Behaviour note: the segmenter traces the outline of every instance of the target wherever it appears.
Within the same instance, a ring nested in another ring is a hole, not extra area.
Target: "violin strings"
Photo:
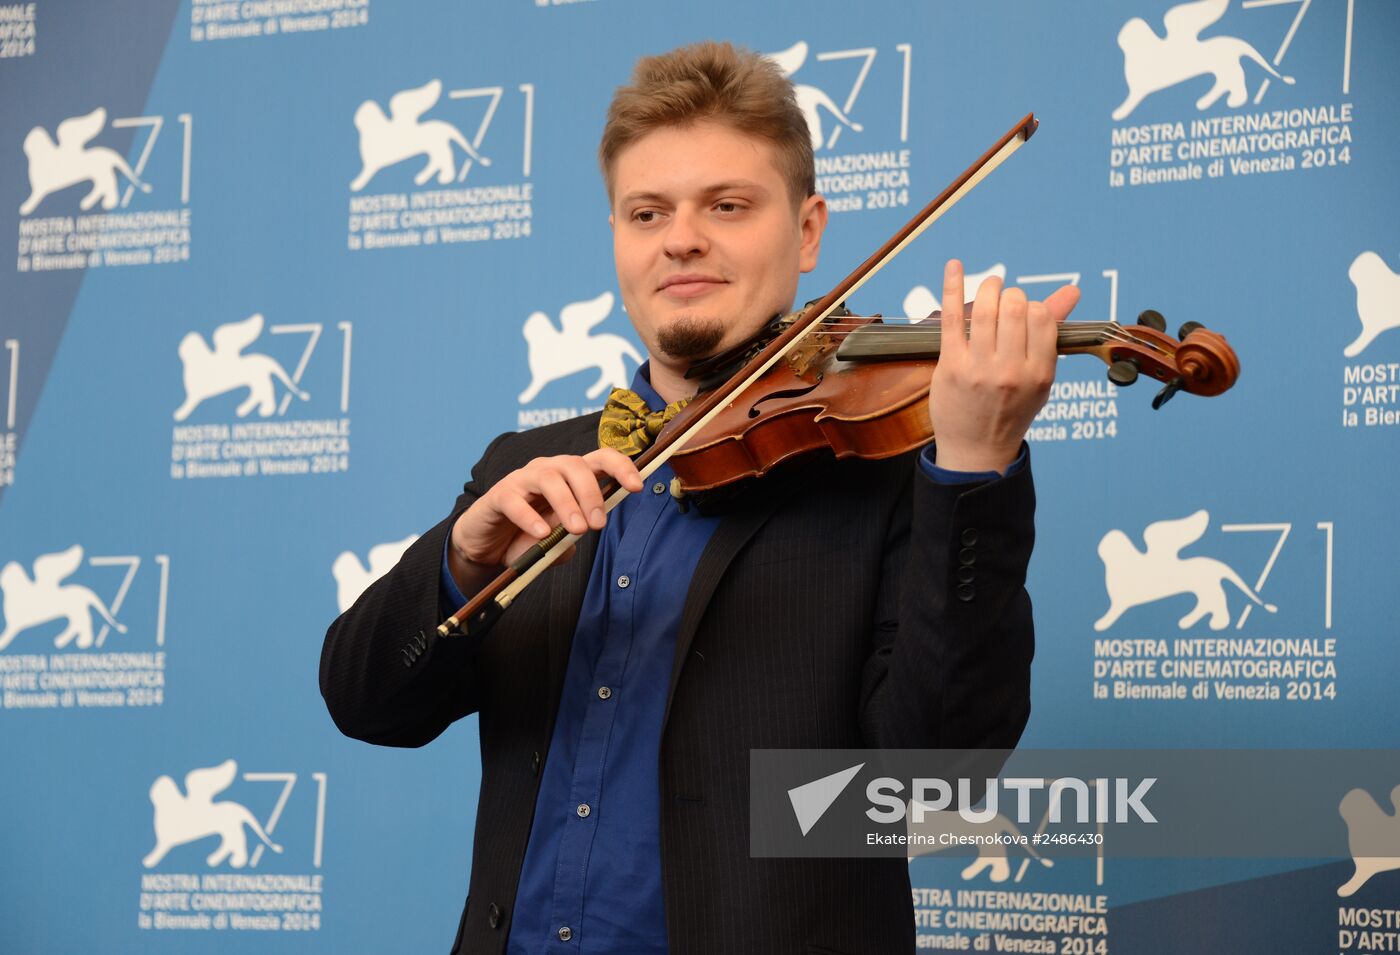
[[[1113,322],[1075,322],[1062,326],[1061,336],[1071,340],[1075,332],[1083,332],[1098,336],[1103,340],[1135,344],[1166,354],[1171,354],[1161,344],[1129,335],[1123,330],[1123,326]],[[849,332],[863,328],[879,328],[875,335],[898,337],[936,337],[942,334],[940,326],[920,325],[873,325],[867,322],[833,322],[825,328]],[[1063,334],[1070,331],[1070,335]]]
[[[1126,332],[1120,324],[1112,322],[1078,322],[1061,325],[1063,339],[1071,339],[1076,337],[1073,333],[1080,332],[1100,337],[1093,340],[1073,343],[1078,344],[1094,344],[1100,342],[1118,342],[1145,348],[1167,357],[1173,356],[1174,352],[1154,340],[1138,338]],[[889,324],[865,322],[839,321],[823,323],[822,330],[848,334],[861,328],[880,329],[872,334],[900,337],[925,337],[937,339],[941,337],[941,324],[933,324],[926,319],[917,323],[901,324]],[[1070,335],[1063,335],[1063,331],[1069,331]]]

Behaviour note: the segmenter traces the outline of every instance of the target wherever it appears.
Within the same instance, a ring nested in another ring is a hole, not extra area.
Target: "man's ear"
[[[608,219],[610,230],[615,231],[615,219],[614,215],[610,212]]]
[[[817,265],[822,237],[828,218],[828,209],[824,198],[819,194],[813,194],[805,199],[798,208],[798,221],[801,239],[799,251],[799,267],[801,272],[806,273],[812,271]]]

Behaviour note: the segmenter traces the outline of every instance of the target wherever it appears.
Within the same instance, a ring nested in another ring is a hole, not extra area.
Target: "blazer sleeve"
[[[885,748],[1014,749],[1028,720],[1030,708],[1030,668],[1035,647],[1031,605],[1024,583],[1034,540],[1035,495],[1028,456],[1026,466],[1013,475],[969,486],[938,483],[917,472],[896,512],[910,515],[908,521],[891,520],[875,623],[874,644],[863,671],[860,718],[866,744]]]
[[[439,736],[453,721],[478,710],[477,660],[481,637],[440,638],[435,630],[442,617],[440,602],[442,560],[446,541],[458,516],[490,486],[488,461],[510,433],[496,438],[476,466],[450,514],[411,545],[398,563],[364,592],[357,601],[331,624],[324,639],[319,675],[321,692],[334,723],[345,735],[375,744],[409,747],[422,746]]]

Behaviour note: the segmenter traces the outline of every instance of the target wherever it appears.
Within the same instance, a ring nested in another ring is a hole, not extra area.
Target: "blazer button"
[[[975,564],[976,558],[975,550],[971,547],[963,547],[959,553],[959,560],[961,565],[966,566],[971,566]]]
[[[968,527],[962,531],[960,539],[964,546],[970,547],[976,544],[978,539],[978,533],[976,528]]]
[[[964,566],[959,568],[956,575],[959,582],[965,584],[971,584],[975,577],[975,573],[972,567],[968,566]]]
[[[961,583],[956,589],[956,594],[959,600],[966,602],[972,601],[974,597],[974,589],[972,585],[968,583]]]
[[[495,903],[491,902],[488,907],[488,923],[491,929],[499,929],[502,921],[503,913],[502,909]]]
[[[541,754],[536,750],[532,755],[531,766],[532,775],[538,775],[541,763]]]

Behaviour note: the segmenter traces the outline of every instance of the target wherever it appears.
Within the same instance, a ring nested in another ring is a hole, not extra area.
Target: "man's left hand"
[[[981,284],[969,316],[965,316],[963,270],[960,261],[950,260],[945,269],[942,309],[942,351],[930,383],[929,410],[936,442],[936,465],[958,472],[1003,471],[1014,461],[1030,424],[1046,400],[1057,368],[1057,328],[1079,301],[1079,288],[1067,284],[1042,301],[1029,302],[1021,289],[1004,289],[1000,278],[990,277]]]

